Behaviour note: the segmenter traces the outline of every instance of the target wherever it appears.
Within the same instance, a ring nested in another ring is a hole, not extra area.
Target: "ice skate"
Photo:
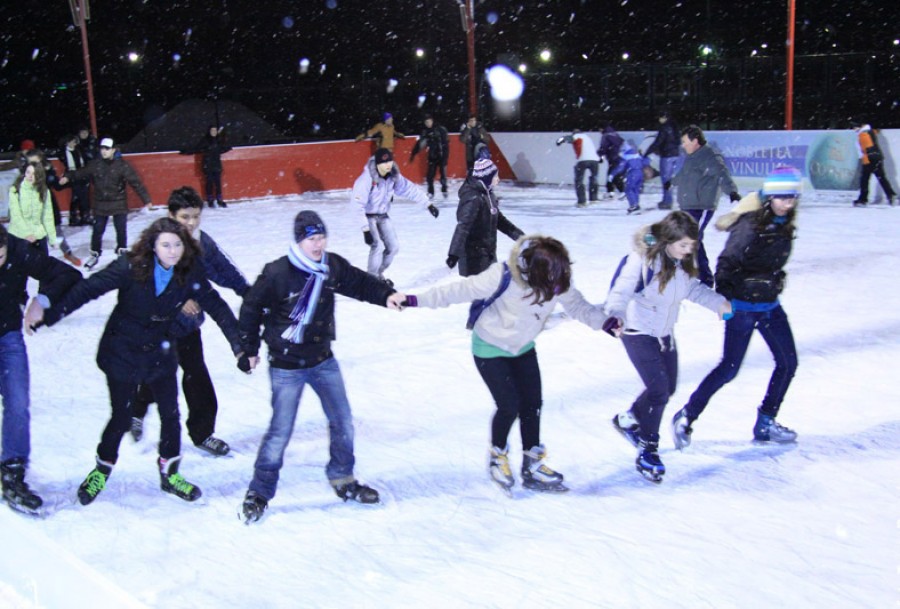
[[[490,450],[489,468],[489,472],[493,481],[501,487],[507,494],[511,494],[511,488],[515,485],[515,480],[512,474],[508,459],[508,446],[503,449],[492,446]]]
[[[783,444],[796,442],[797,433],[790,429],[781,425],[771,416],[759,413],[753,432],[755,443],[770,443]]]
[[[77,494],[79,501],[82,505],[89,505],[105,487],[106,482],[111,474],[113,464],[105,462],[97,458],[96,461],[96,466],[88,475],[79,487]]]
[[[230,446],[224,441],[211,435],[202,442],[196,445],[198,448],[215,456],[226,456],[230,451]]]
[[[612,426],[628,441],[637,448],[639,441],[640,428],[638,423],[629,410],[612,417]]]
[[[660,458],[658,452],[658,434],[651,434],[651,439],[647,441],[641,440],[638,445],[638,454],[635,462],[637,471],[646,479],[654,483],[661,483],[665,472],[665,467]]]
[[[564,476],[548,467],[544,462],[547,455],[544,445],[538,445],[525,452],[523,456],[523,462],[521,471],[523,488],[544,492],[565,492],[569,490],[563,483]]]
[[[159,458],[158,463],[161,481],[161,489],[165,492],[172,494],[186,501],[192,502],[200,498],[202,495],[201,489],[188,481],[178,472],[181,458],[179,455],[168,459]]]
[[[264,514],[268,506],[268,501],[263,497],[254,491],[248,490],[243,501],[240,516],[245,524],[249,525],[260,520]]]
[[[26,471],[25,458],[15,458],[0,464],[0,480],[2,480],[2,496],[11,509],[32,516],[41,516],[42,499],[30,489],[24,478]]]
[[[143,419],[136,417],[132,417],[131,422],[130,433],[135,442],[139,442],[142,438],[143,434]]]
[[[94,269],[94,267],[99,263],[100,253],[98,252],[91,251],[88,258],[84,263],[84,268],[89,271]]]
[[[636,205],[634,206],[629,206],[627,209],[627,214],[630,215],[640,215],[641,211],[641,210],[640,206]]]
[[[364,504],[372,504],[379,503],[380,499],[379,494],[376,490],[364,484],[359,483],[356,479],[352,482],[334,487],[335,494],[346,502],[351,500]]]
[[[690,446],[691,442],[692,427],[687,415],[686,409],[683,408],[676,413],[672,420],[672,434],[676,450],[682,450]]]

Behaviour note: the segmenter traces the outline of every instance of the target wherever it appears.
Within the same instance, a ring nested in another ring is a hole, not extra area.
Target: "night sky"
[[[287,136],[346,138],[373,121],[393,100],[367,83],[397,79],[396,106],[405,107],[422,89],[447,99],[448,126],[455,129],[466,97],[466,47],[456,0],[404,1],[284,0],[93,1],[88,29],[100,131],[127,140],[147,123],[190,97],[235,99],[259,112]],[[631,63],[693,61],[705,43],[722,59],[745,57],[753,53],[782,56],[786,29],[786,1],[731,2],[704,0],[674,2],[575,0],[514,1],[476,1],[478,70],[496,61],[527,65],[529,70],[564,69],[621,62],[625,51]],[[48,0],[42,3],[0,3],[3,45],[0,50],[0,85],[5,109],[0,124],[0,150],[12,150],[24,136],[55,143],[59,136],[88,120],[79,30],[73,26],[66,1]],[[797,54],[870,52],[897,53],[900,34],[900,2],[886,0],[846,2],[797,0]],[[544,47],[552,51],[551,61],[543,65],[536,56]],[[896,81],[899,75],[887,69],[884,77]],[[417,46],[425,51],[425,59],[414,57]],[[128,52],[139,53],[139,61],[128,61]],[[300,69],[303,58],[310,60],[308,70]]]

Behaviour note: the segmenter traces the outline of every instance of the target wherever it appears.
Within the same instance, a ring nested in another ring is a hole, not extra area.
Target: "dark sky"
[[[188,97],[247,97],[251,91],[262,104],[266,96],[284,97],[343,79],[445,77],[453,89],[465,90],[466,48],[456,0],[399,1],[321,0],[94,0],[88,29],[98,110],[103,124],[124,131],[140,129],[143,123]],[[692,61],[703,43],[709,43],[722,58],[746,56],[755,48],[759,53],[782,55],[785,36],[786,1],[685,0],[681,2],[634,0],[612,2],[597,0],[476,1],[478,68],[503,57],[538,67],[537,53],[545,47],[553,51],[552,68],[616,63],[627,50],[631,62]],[[55,131],[87,120],[79,30],[73,27],[66,1],[50,0],[40,3],[1,2],[0,90],[6,111],[0,127],[0,150],[28,134],[44,132],[37,122],[50,121]],[[900,2],[883,0],[797,2],[797,54],[896,50],[893,40],[900,37]],[[419,45],[426,51],[426,60],[415,60],[414,49]],[[299,61],[308,57],[310,70],[301,75]],[[130,50],[142,55],[136,64],[126,60]],[[299,113],[312,114],[312,109],[300,106]],[[291,125],[278,125],[289,132]]]

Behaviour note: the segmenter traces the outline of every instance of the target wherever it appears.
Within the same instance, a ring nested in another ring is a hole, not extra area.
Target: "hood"
[[[733,207],[731,211],[718,218],[715,223],[716,228],[721,231],[725,231],[730,230],[743,214],[754,213],[762,208],[762,199],[759,191],[754,191],[745,196]]]
[[[649,248],[645,237],[650,234],[651,227],[650,223],[642,226],[633,234],[632,241],[632,249],[641,256],[642,259],[646,259]]]
[[[521,271],[519,259],[522,250],[526,249],[528,242],[533,239],[544,237],[544,235],[539,234],[523,235],[516,241],[511,250],[507,261],[513,281],[518,285],[524,289],[528,289],[529,286]]]

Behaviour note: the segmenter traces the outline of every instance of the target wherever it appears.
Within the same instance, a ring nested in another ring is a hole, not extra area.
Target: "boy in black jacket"
[[[377,503],[380,499],[377,491],[357,481],[354,476],[353,424],[351,412],[339,366],[331,350],[331,343],[335,338],[335,293],[373,304],[399,309],[387,299],[395,290],[373,276],[353,266],[343,257],[326,251],[327,235],[325,225],[317,213],[306,210],[298,213],[294,222],[294,238],[287,255],[267,264],[245,298],[239,316],[240,332],[246,346],[249,368],[256,367],[261,339],[267,343],[272,395],[272,418],[259,450],[255,465],[255,472],[242,506],[244,521],[248,523],[258,521],[275,494],[285,451],[290,440],[303,389],[308,383],[319,397],[329,423],[330,439],[330,459],[326,467],[326,474],[337,495],[346,501],[351,499],[363,503]]]
[[[0,455],[0,475],[3,498],[12,508],[30,514],[36,514],[43,503],[41,498],[30,490],[24,479],[30,453],[30,406],[29,387],[30,379],[27,352],[22,334],[23,316],[21,307],[25,304],[27,279],[31,277],[40,282],[39,293],[29,306],[23,322],[27,332],[31,333],[31,326],[40,319],[42,309],[47,308],[81,278],[80,273],[56,259],[49,256],[22,239],[9,235],[5,227],[0,224],[0,378],[0,392],[3,402],[2,451]]]
[[[203,313],[194,300],[188,300],[175,322],[172,333],[175,340],[179,363],[182,370],[182,386],[189,414],[186,423],[189,435],[195,446],[216,456],[225,456],[230,450],[229,444],[214,435],[218,407],[217,396],[205,362],[200,328],[205,319]],[[241,272],[208,234],[199,230],[203,201],[198,193],[191,187],[185,186],[172,192],[168,201],[169,216],[184,226],[193,235],[197,235],[201,250],[201,262],[209,281],[222,287],[229,288],[242,297],[249,291],[250,285]],[[143,421],[150,403],[155,401],[149,386],[142,384],[132,405],[133,413],[131,431],[135,441],[139,441],[143,433]]]

